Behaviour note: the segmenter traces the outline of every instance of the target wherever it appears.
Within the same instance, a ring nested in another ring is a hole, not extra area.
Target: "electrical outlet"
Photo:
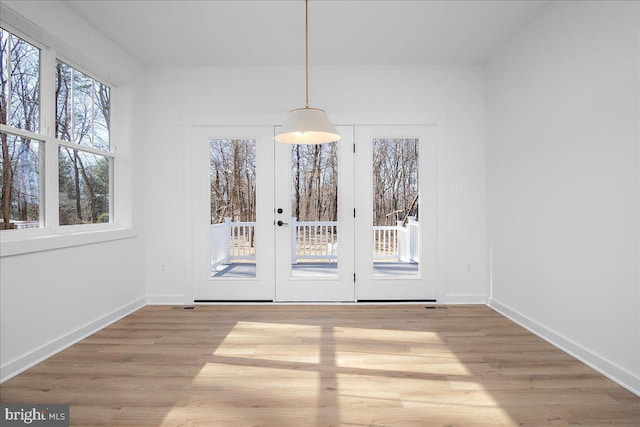
[[[468,272],[472,271],[471,270],[471,264],[470,262],[466,262],[465,266],[465,270]]]
[[[165,272],[166,271],[166,267],[165,264],[161,264],[160,266],[160,270],[161,272]]]
[[[453,184],[451,187],[452,195],[455,196],[462,196],[463,191],[462,186],[462,185],[457,184]]]

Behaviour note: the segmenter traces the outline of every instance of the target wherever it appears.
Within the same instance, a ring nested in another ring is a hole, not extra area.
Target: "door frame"
[[[190,178],[191,182],[191,196],[190,204],[192,208],[191,225],[193,287],[194,301],[202,302],[213,301],[252,301],[269,302],[274,300],[274,260],[273,199],[274,189],[272,184],[262,177],[270,176],[273,168],[273,126],[228,126],[205,126],[193,128],[192,135]],[[222,139],[255,139],[256,175],[258,179],[256,183],[256,225],[255,229],[256,249],[256,277],[247,278],[211,277],[210,200],[210,184],[204,177],[209,177],[209,140],[213,138]]]
[[[338,248],[337,275],[333,277],[295,277],[291,276],[293,243],[291,237],[291,225],[275,226],[275,247],[280,256],[276,256],[275,287],[275,302],[355,302],[355,285],[354,281],[355,267],[355,219],[353,213],[355,208],[354,157],[352,147],[355,142],[355,128],[352,126],[336,125],[338,131],[343,137],[338,143],[338,204]],[[283,214],[276,214],[276,219],[283,219],[288,223],[291,216],[291,174],[290,170],[291,158],[290,152],[292,145],[279,144],[274,147],[275,172],[274,179],[276,183],[275,196],[275,208],[283,208]]]
[[[447,114],[442,112],[367,113],[355,112],[351,113],[331,113],[333,124],[351,126],[369,125],[373,126],[380,125],[398,126],[402,125],[435,126],[437,137],[437,246],[437,301],[444,301],[446,297],[446,275],[444,266],[446,265],[446,225],[444,219],[446,215],[446,187],[445,134],[444,130],[447,122]],[[183,134],[183,143],[179,148],[183,157],[183,217],[187,223],[184,227],[184,295],[167,295],[167,303],[174,303],[179,300],[186,304],[192,304],[194,300],[193,271],[192,209],[191,155],[193,142],[193,128],[204,126],[226,126],[230,125],[247,126],[276,126],[282,123],[284,113],[275,114],[270,113],[246,114],[210,113],[185,114],[182,118]]]
[[[360,252],[356,260],[357,266],[356,297],[358,301],[374,302],[383,301],[438,301],[438,295],[438,218],[438,175],[437,130],[434,126],[422,125],[378,125],[368,126],[364,125],[356,127],[356,143],[357,149],[356,172],[365,187],[358,190],[357,208],[359,221],[356,222],[356,231],[360,237],[357,243]],[[419,210],[420,214],[418,239],[420,248],[419,270],[417,275],[384,277],[374,275],[374,266],[372,228],[373,222],[372,153],[372,141],[376,138],[416,138],[419,142],[418,154]]]

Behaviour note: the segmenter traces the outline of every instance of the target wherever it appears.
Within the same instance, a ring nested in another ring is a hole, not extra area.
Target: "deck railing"
[[[316,260],[337,261],[338,253],[338,236],[337,231],[338,225],[338,221],[300,222],[295,217],[291,219],[291,246],[297,249],[291,253],[291,260],[292,264],[296,264],[300,260]]]
[[[420,231],[419,227],[419,223],[414,217],[410,217],[407,222],[406,226],[402,226],[402,221],[397,221],[396,226],[373,226],[373,256],[374,260],[390,260],[404,262],[419,262],[420,255],[419,240],[419,235]]]
[[[402,262],[420,262],[420,225],[418,221],[415,221],[415,217],[409,217],[405,227],[404,228],[399,220],[397,227],[399,231],[399,240],[398,244],[399,248],[398,255],[398,260]]]
[[[389,259],[394,259],[398,258],[398,226],[373,226],[373,256],[374,260]]]
[[[21,229],[31,229],[40,228],[40,222],[38,221],[10,221],[8,229],[12,229],[16,230]],[[5,225],[3,220],[0,220],[0,230],[4,230],[5,229],[4,225]]]
[[[299,222],[296,218],[291,218],[290,224],[291,234],[291,246],[297,249],[291,253],[291,264],[296,264],[302,260],[319,260],[333,262],[337,261],[338,255],[338,221]],[[232,222],[230,218],[225,218],[223,223],[210,225],[211,262],[212,268],[224,263],[228,263],[240,260],[255,260],[255,222]],[[405,226],[399,220],[396,226],[373,226],[373,260],[389,260],[403,262],[420,262],[420,229],[419,222],[410,217]]]
[[[255,260],[255,222],[232,222],[230,218],[225,218],[223,223],[210,225],[211,262],[212,268],[224,263],[227,263],[239,260]]]

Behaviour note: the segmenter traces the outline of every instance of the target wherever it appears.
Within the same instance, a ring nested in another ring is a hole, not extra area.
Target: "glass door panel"
[[[420,262],[419,191],[419,138],[373,138],[371,142],[372,160],[372,232],[373,248],[372,271],[373,276],[394,278],[401,277],[420,277]]]
[[[319,145],[295,145],[275,144],[275,165],[276,206],[275,215],[276,237],[276,299],[280,301],[354,301],[353,262],[354,217],[353,184],[353,127],[339,127],[342,138],[339,142]]]
[[[356,224],[358,238],[356,246],[357,280],[356,291],[358,300],[423,300],[436,298],[436,266],[436,237],[437,187],[436,128],[427,126],[358,126],[357,133],[356,175],[364,178],[358,182],[357,205],[358,216]]]
[[[229,139],[211,138],[210,143],[210,178],[211,234],[211,276],[215,278],[256,278],[256,270],[256,143],[256,139]]]
[[[319,145],[291,145],[291,209],[292,215],[289,225],[292,234],[291,251],[291,277],[338,277],[338,142]]]
[[[191,176],[193,200],[192,207],[193,281],[194,301],[274,301],[273,198],[273,126],[212,126],[207,127],[194,127],[192,133]]]

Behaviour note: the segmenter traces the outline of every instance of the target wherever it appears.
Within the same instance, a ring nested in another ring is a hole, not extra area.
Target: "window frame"
[[[39,49],[40,53],[39,58],[39,121],[38,126],[39,132],[35,132],[20,128],[15,127],[9,124],[0,124],[0,132],[12,136],[24,138],[38,141],[43,146],[40,150],[44,157],[39,159],[39,169],[40,173],[39,182],[39,213],[38,217],[39,225],[37,229],[26,229],[0,230],[0,238],[10,233],[16,232],[27,235],[33,234],[33,230],[42,230],[46,225],[46,200],[45,196],[46,188],[46,171],[47,149],[45,132],[43,132],[44,121],[42,108],[43,104],[42,96],[43,94],[42,79],[43,73],[42,67],[44,52],[47,49],[42,44],[20,31],[0,20],[0,27],[11,35],[15,36]],[[10,86],[7,102],[11,105],[11,84]],[[0,252],[0,257],[5,253],[4,246]],[[11,75],[9,72],[9,80],[11,80]],[[9,110],[7,113],[9,120]],[[0,240],[1,244],[5,240]]]
[[[51,131],[51,136],[56,145],[56,161],[59,161],[59,148],[64,147],[105,157],[109,163],[109,223],[103,223],[62,225],[59,220],[59,199],[57,204],[57,219],[56,223],[58,227],[63,227],[66,229],[71,227],[78,228],[83,228],[87,226],[104,225],[118,222],[115,216],[114,203],[115,196],[114,191],[114,177],[116,161],[116,152],[111,130],[109,128],[109,151],[105,151],[88,145],[81,144],[72,140],[68,141],[57,138],[55,132],[56,108],[55,89],[53,93],[53,119]],[[113,85],[96,76],[92,73],[84,69],[62,55],[58,54],[54,58],[53,68],[55,76],[55,65],[57,61],[62,62],[97,82],[101,83],[109,87],[110,93],[110,117],[111,115],[111,97],[114,89]],[[59,198],[59,186],[57,186],[57,197]],[[56,175],[57,177],[58,168],[56,168]],[[56,82],[53,82],[54,87]]]
[[[78,52],[60,42],[56,38],[30,27],[32,34],[38,34],[42,40],[29,35],[29,30],[24,31],[1,18],[0,25],[3,29],[40,49],[40,134],[0,124],[0,132],[34,139],[43,144],[44,161],[41,181],[40,228],[26,229],[0,230],[0,258],[22,254],[129,238],[136,235],[133,228],[131,190],[131,144],[123,144],[123,150],[118,150],[119,140],[130,141],[130,129],[125,129],[127,124],[123,118],[126,111],[131,111],[130,88],[115,85],[95,72],[88,70],[72,59],[73,55],[78,56]],[[70,141],[59,140],[55,136],[56,105],[55,92],[55,67],[57,59],[110,88],[110,107],[109,152]],[[62,146],[106,157],[109,162],[109,223],[59,225],[59,179],[58,174],[59,150]],[[32,27],[27,21],[23,26]],[[125,111],[119,113],[121,106]]]

